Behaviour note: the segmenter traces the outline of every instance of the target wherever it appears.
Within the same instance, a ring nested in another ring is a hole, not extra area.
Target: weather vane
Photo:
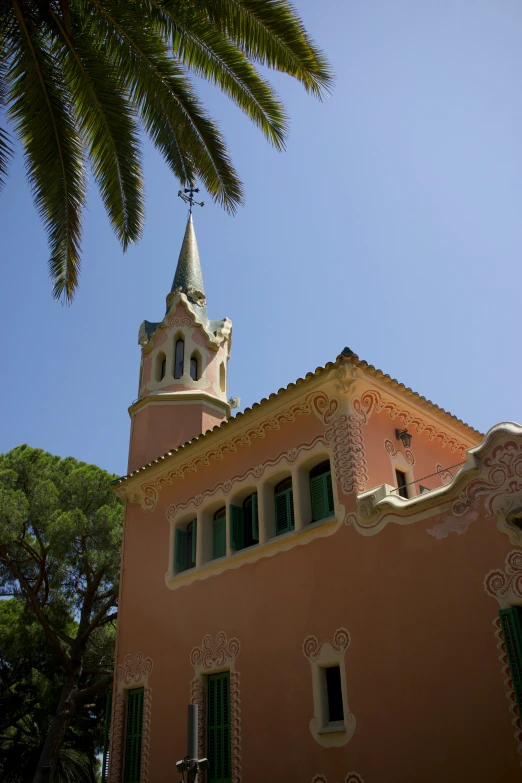
[[[178,195],[181,198],[187,203],[189,204],[189,214],[191,214],[194,203],[195,204],[202,207],[204,206],[204,202],[195,201],[194,196],[195,193],[199,193],[199,188],[188,187],[190,188],[184,188],[184,190],[179,190]]]

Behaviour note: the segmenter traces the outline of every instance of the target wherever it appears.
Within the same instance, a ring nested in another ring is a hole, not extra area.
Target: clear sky
[[[246,188],[247,204],[233,219],[208,201],[195,217],[210,318],[230,317],[234,324],[229,392],[247,406],[336,357],[344,346],[480,430],[504,420],[522,420],[521,304],[522,212],[522,6],[518,0],[406,0],[297,0],[296,5],[312,35],[328,54],[338,77],[333,95],[320,105],[287,77],[273,77],[292,119],[287,152],[276,153],[235,107],[208,85],[201,89],[205,102],[221,123]],[[139,366],[138,328],[142,320],[161,320],[184,232],[187,211],[177,196],[178,185],[152,147],[145,146],[147,220],[143,241],[123,256],[92,185],[83,244],[83,270],[80,288],[71,308],[53,301],[47,271],[47,241],[31,201],[19,152],[0,200],[2,378],[0,386],[0,452],[25,442],[63,456],[71,455],[122,475],[126,470],[129,428],[128,405],[136,398]]]

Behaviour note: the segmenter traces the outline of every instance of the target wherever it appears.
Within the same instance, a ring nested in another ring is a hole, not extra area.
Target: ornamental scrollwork
[[[329,644],[333,648],[335,652],[341,655],[349,647],[351,639],[349,631],[345,628],[341,627],[334,632],[333,641],[325,640],[320,643],[316,636],[311,635],[305,638],[302,647],[303,655],[310,660],[315,660],[318,656],[324,644]]]
[[[116,672],[116,678],[117,682],[127,685],[134,683],[135,684],[145,681],[151,673],[153,666],[152,658],[145,658],[141,652],[136,653],[134,662],[132,655],[128,654],[125,658],[123,664],[118,665]]]
[[[484,587],[488,595],[497,599],[501,606],[506,603],[510,605],[513,603],[522,602],[522,549],[517,549],[511,551],[506,557],[504,570],[496,569],[489,572],[484,579]]]
[[[349,772],[345,778],[344,783],[364,783],[363,779],[358,773],[354,772]],[[312,779],[312,783],[328,783],[327,778],[323,775],[317,775]]]
[[[453,504],[452,510],[455,515],[462,515],[482,496],[486,496],[484,503],[488,518],[498,515],[506,516],[509,512],[522,505],[522,440],[509,440],[494,447],[490,456],[484,458],[481,471],[483,475],[468,484]]]
[[[192,665],[197,669],[201,668],[208,669],[218,668],[224,665],[228,661],[234,661],[240,651],[240,644],[238,639],[234,637],[229,640],[224,632],[219,632],[216,637],[216,645],[213,649],[212,636],[209,634],[205,636],[200,647],[194,647],[190,654],[190,660]]]

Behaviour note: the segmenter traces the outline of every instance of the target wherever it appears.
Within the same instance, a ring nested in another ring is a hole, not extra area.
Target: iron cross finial
[[[194,196],[195,193],[199,193],[199,188],[188,187],[190,188],[184,188],[184,190],[179,190],[178,195],[180,197],[187,203],[189,204],[189,214],[191,214],[194,203],[195,204],[202,207],[204,206],[204,202],[195,201]]]

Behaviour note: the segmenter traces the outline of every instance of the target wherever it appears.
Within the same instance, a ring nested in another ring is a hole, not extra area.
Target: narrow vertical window
[[[230,672],[224,672],[209,676],[207,681],[208,695],[207,739],[209,766],[208,783],[231,783],[230,703]]]
[[[226,555],[226,508],[224,507],[215,512],[213,522],[213,559],[217,559]]]
[[[238,550],[244,549],[258,543],[259,541],[259,526],[257,504],[257,493],[253,493],[244,500],[242,506],[230,505],[230,542],[231,548]]]
[[[197,524],[197,520],[193,519],[187,526],[186,530],[178,528],[175,531],[174,554],[174,566],[177,573],[182,572],[191,568],[195,567],[196,563]]]
[[[123,778],[123,783],[140,783],[141,753],[142,755],[142,733],[144,688],[139,688],[128,691],[127,713],[125,735],[124,773]]]
[[[219,374],[219,379],[220,389],[223,394],[226,390],[226,384],[225,365],[223,361],[220,365]]]
[[[175,379],[179,379],[183,376],[184,362],[184,339],[178,339],[175,344],[174,376]]]
[[[408,492],[407,479],[406,475],[403,471],[396,469],[395,474],[396,472],[396,477],[398,490],[398,494],[402,497],[407,499],[409,497]]]
[[[274,493],[276,528],[276,535],[280,535],[294,529],[294,509],[292,483],[291,476],[276,485]]]
[[[193,355],[190,360],[190,375],[192,380],[197,381],[199,378],[198,365],[198,361],[197,357]]]
[[[157,382],[161,381],[165,377],[166,371],[166,357],[163,351],[157,354],[155,361],[155,377]]]
[[[340,721],[344,721],[344,713],[342,693],[340,668],[337,664],[324,669],[328,710],[328,722],[332,723]]]
[[[519,713],[522,714],[522,607],[516,606],[500,610],[499,614],[504,641],[510,669],[512,683],[518,705]]]
[[[312,512],[312,521],[314,522],[332,516],[334,512],[334,504],[331,471],[329,459],[312,468],[310,472],[310,488]]]

